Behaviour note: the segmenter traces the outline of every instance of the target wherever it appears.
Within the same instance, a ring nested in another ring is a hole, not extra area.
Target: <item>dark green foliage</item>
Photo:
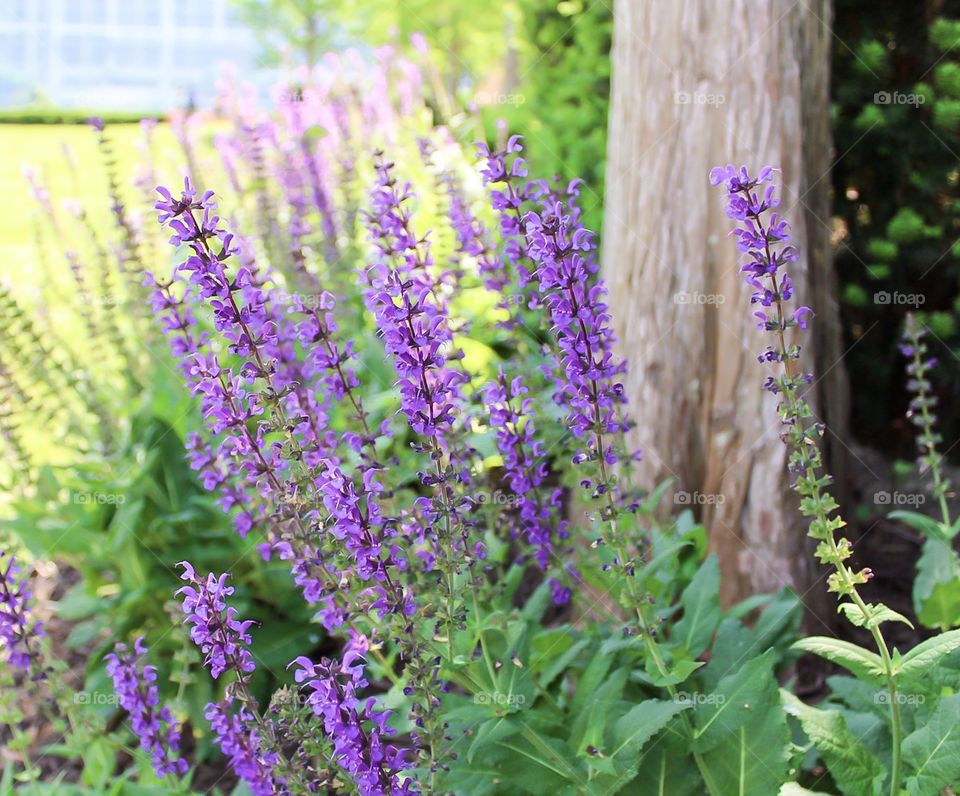
[[[451,681],[462,686],[443,699],[456,756],[442,782],[443,792],[466,794],[693,794],[703,793],[707,774],[712,794],[773,795],[788,778],[789,733],[775,674],[784,671],[793,658],[788,646],[799,630],[799,601],[786,592],[721,612],[716,558],[700,559],[698,538],[704,531],[684,514],[670,527],[655,527],[655,535],[664,541],[662,553],[637,572],[637,587],[661,595],[652,603],[659,618],[680,614],[683,620],[656,633],[658,647],[667,662],[668,678],[652,673],[642,637],[623,633],[623,624],[611,619],[582,626],[544,624],[544,588],[530,596],[522,609],[511,608],[517,578],[509,576],[490,608],[470,616],[456,643],[459,665]],[[697,566],[692,580],[684,573],[692,562]],[[482,635],[486,654],[474,652]]]
[[[519,83],[514,92],[515,103],[489,108],[485,114],[488,131],[492,132],[494,122],[501,118],[507,121],[511,132],[524,134],[528,160],[537,174],[558,175],[565,181],[578,177],[585,181],[583,204],[587,228],[599,230],[602,223],[607,125],[610,85],[610,50],[613,26],[611,4],[602,0],[518,0],[522,20],[518,38],[520,56]]]
[[[949,352],[960,349],[957,313],[960,308],[960,246],[955,245],[960,232],[960,55],[960,2],[912,2],[837,0],[833,72],[833,124],[837,160],[833,172],[835,212],[845,228],[836,256],[845,329],[851,349],[845,359],[851,376],[856,433],[867,441],[887,440],[893,454],[908,452],[913,442],[909,426],[899,421],[906,403],[899,363],[890,355],[905,314],[913,309],[939,339],[930,341],[941,360],[955,361]],[[956,416],[944,417],[944,437],[955,439],[960,428]],[[960,385],[954,377],[937,385],[940,391],[955,396]],[[891,423],[901,429],[899,435],[890,436]]]

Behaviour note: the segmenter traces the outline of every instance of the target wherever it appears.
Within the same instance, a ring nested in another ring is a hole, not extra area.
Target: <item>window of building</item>
[[[107,4],[101,0],[62,0],[65,20],[69,23],[80,24],[98,24],[106,22]]]
[[[152,0],[122,0],[117,9],[117,19],[122,25],[141,26],[156,26],[160,24],[162,15],[162,9],[161,4]]]

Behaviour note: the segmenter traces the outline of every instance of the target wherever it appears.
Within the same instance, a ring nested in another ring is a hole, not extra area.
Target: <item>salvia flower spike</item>
[[[122,643],[117,643],[113,652],[106,656],[106,670],[113,682],[120,706],[129,713],[129,720],[131,728],[140,741],[140,746],[150,757],[157,776],[161,778],[172,773],[183,775],[188,771],[188,762],[179,755],[180,734],[169,708],[160,704],[156,667],[143,663],[148,651],[142,637],[136,640],[132,650]]]

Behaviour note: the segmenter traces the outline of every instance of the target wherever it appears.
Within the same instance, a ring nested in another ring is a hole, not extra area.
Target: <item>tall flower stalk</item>
[[[929,374],[937,362],[936,358],[928,356],[929,351],[925,340],[926,330],[912,313],[907,316],[900,351],[908,359],[907,370],[908,379],[907,388],[912,395],[909,405],[908,418],[918,430],[916,441],[920,455],[919,464],[923,475],[929,473],[933,483],[932,491],[940,510],[943,523],[948,529],[952,523],[947,497],[951,486],[943,471],[943,458],[936,447],[942,442],[942,437],[936,430],[936,418],[934,411],[937,405],[937,397],[932,394]]]
[[[646,540],[636,540],[631,530],[638,505],[625,489],[631,465],[642,453],[628,450],[623,435],[631,425],[623,410],[625,395],[621,379],[627,364],[613,353],[614,336],[606,303],[606,284],[599,278],[593,234],[583,227],[575,201],[576,183],[569,185],[565,203],[543,182],[521,182],[527,172],[519,137],[513,135],[502,152],[479,145],[485,182],[494,186],[490,196],[506,243],[503,255],[522,291],[528,284],[535,288],[529,305],[544,308],[551,320],[554,399],[567,413],[566,424],[577,446],[571,462],[583,472],[580,484],[600,506],[598,513],[600,536],[593,545],[611,548],[613,559],[602,567],[619,575],[622,605],[636,618],[623,632],[639,637],[654,670],[667,684],[665,689],[676,700],[679,692],[670,680],[670,667],[657,639],[657,627],[649,612],[648,595],[642,594],[635,577],[646,553]],[[696,750],[691,753],[709,793],[719,796],[718,786],[703,757]],[[694,726],[685,712],[679,717],[688,737],[693,738]]]
[[[738,250],[747,257],[740,270],[752,291],[751,298],[758,329],[772,335],[774,342],[759,355],[759,361],[777,368],[780,373],[765,380],[764,389],[780,397],[778,411],[789,450],[789,469],[794,477],[793,487],[801,498],[800,512],[810,520],[808,535],[817,541],[816,558],[833,569],[828,579],[828,590],[837,594],[841,609],[853,624],[868,628],[880,655],[889,698],[892,750],[890,796],[898,796],[901,785],[901,754],[902,728],[896,678],[890,650],[878,625],[893,615],[885,606],[868,604],[859,593],[859,587],[869,581],[873,573],[867,568],[856,570],[849,562],[854,550],[848,538],[836,535],[845,525],[834,499],[827,490],[833,480],[825,470],[819,443],[825,428],[816,419],[803,394],[813,375],[801,371],[799,345],[787,343],[787,335],[793,328],[806,329],[813,310],[804,306],[789,308],[795,290],[786,267],[798,259],[798,251],[790,242],[790,225],[775,211],[780,202],[772,185],[774,170],[766,166],[753,178],[745,167],[727,166],[712,169],[710,183],[723,186],[727,194],[726,213],[736,224],[733,232]]]

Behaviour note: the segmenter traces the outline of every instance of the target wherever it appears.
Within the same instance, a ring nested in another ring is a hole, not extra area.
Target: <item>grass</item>
[[[103,242],[117,237],[111,215],[107,175],[96,132],[85,125],[43,125],[0,125],[0,183],[9,202],[0,217],[0,282],[10,289],[21,305],[33,316],[39,329],[52,329],[54,333],[47,346],[69,348],[76,361],[91,365],[84,324],[77,311],[76,289],[64,252],[75,252],[83,266],[93,272],[97,267],[85,231],[63,207],[64,200],[80,201]],[[132,178],[145,163],[140,143],[145,139],[138,124],[108,126],[108,134],[114,149],[122,195],[131,213],[141,215],[144,227],[151,232],[156,225],[144,193],[132,184]],[[161,174],[160,179],[178,181],[180,150],[169,128],[163,125],[155,131],[153,153]],[[58,217],[59,238],[34,197],[23,170],[28,165],[43,182]],[[57,444],[40,428],[27,427],[21,431],[39,462],[55,461]],[[7,365],[15,370],[21,363],[11,362]]]
[[[0,217],[0,277],[17,289],[18,295],[24,295],[20,288],[28,287],[37,263],[36,240],[36,223],[42,220],[23,173],[23,166],[31,166],[46,184],[56,207],[65,197],[78,198],[85,195],[102,204],[106,195],[107,182],[94,131],[84,125],[0,125],[0,151],[6,153],[0,161],[0,183],[6,196],[13,199]],[[135,144],[140,135],[138,125],[121,125],[111,129],[120,168],[127,173],[141,160]],[[98,221],[107,221],[109,207],[87,206],[87,212]]]

